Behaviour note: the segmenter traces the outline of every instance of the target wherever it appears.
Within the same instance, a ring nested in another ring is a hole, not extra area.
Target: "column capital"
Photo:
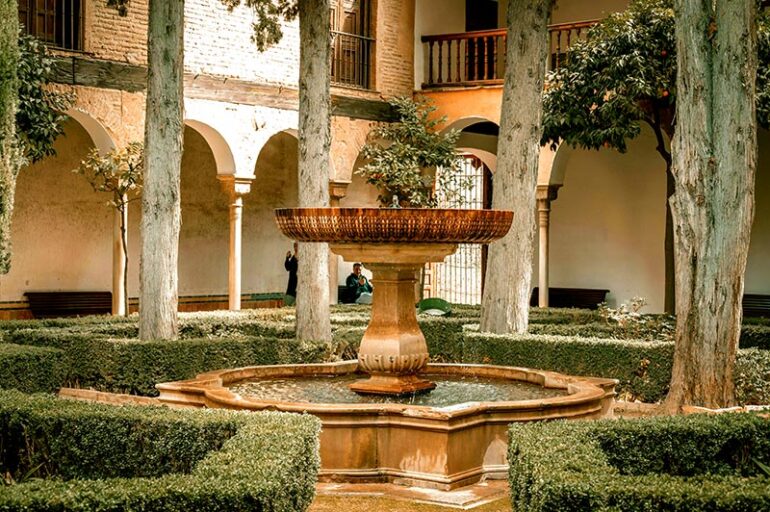
[[[346,197],[348,187],[351,183],[351,181],[341,180],[329,180],[329,188],[330,202],[332,206],[338,206],[339,202],[342,198]]]
[[[551,184],[547,185],[537,185],[536,192],[536,199],[539,201],[547,201],[549,202],[557,199],[558,195],[558,190],[563,185],[559,184]]]
[[[217,175],[217,179],[219,180],[224,192],[234,198],[239,198],[250,192],[250,188],[254,178],[246,177],[241,177],[233,175]]]

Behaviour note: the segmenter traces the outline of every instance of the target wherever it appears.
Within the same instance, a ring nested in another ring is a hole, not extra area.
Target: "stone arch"
[[[299,182],[298,177],[298,142],[296,130],[290,128],[272,133],[266,140],[257,153],[253,170],[254,178],[250,193],[244,197],[243,224],[243,290],[259,293],[285,292],[287,275],[283,265],[286,251],[291,249],[292,241],[286,238],[278,229],[274,219],[273,209],[284,207],[296,207],[298,203]]]
[[[116,147],[115,141],[104,126],[89,113],[81,109],[72,108],[65,112],[65,113],[79,124],[88,134],[92,140],[94,146],[98,149],[101,154],[105,154]]]
[[[457,120],[449,125],[446,130],[456,129],[461,132],[456,145],[459,152],[471,154],[478,158],[489,168],[492,173],[496,172],[497,160],[497,149],[499,133],[499,126],[496,122],[480,116],[472,116]]]
[[[56,154],[25,166],[19,174],[16,188],[12,235],[13,251],[13,262],[10,272],[2,278],[1,301],[22,301],[25,292],[44,290],[111,290],[112,253],[108,250],[112,243],[113,223],[112,210],[106,205],[107,195],[95,192],[83,177],[72,172],[94,147],[104,153],[115,147],[113,139],[101,123],[85,111],[73,110],[66,113],[70,117],[64,123],[64,136],[58,137],[54,143]]]
[[[376,187],[366,182],[365,178],[356,173],[357,169],[362,166],[365,161],[364,155],[360,153],[352,168],[350,183],[347,188],[347,193],[340,201],[340,207],[377,207],[379,204],[378,199],[378,192]]]
[[[208,124],[197,120],[189,119],[185,119],[185,125],[193,129],[202,136],[209,146],[214,157],[218,175],[235,175],[237,170],[234,156],[230,146],[220,132]]]

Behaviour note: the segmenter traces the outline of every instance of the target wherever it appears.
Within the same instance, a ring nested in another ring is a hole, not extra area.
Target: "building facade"
[[[292,242],[281,235],[272,219],[272,209],[297,205],[297,125],[298,23],[284,23],[282,42],[260,54],[251,40],[253,13],[243,6],[230,11],[218,0],[187,0],[185,8],[185,129],[181,177],[182,205],[179,268],[180,309],[251,308],[271,294],[285,291],[287,277],[282,261]],[[23,169],[19,176],[12,230],[13,262],[11,273],[0,277],[0,318],[30,317],[25,292],[119,290],[113,278],[120,253],[114,212],[106,205],[107,197],[92,191],[86,180],[72,172],[92,146],[104,151],[143,139],[146,65],[147,0],[132,1],[125,17],[100,0],[50,0],[44,3],[19,0],[19,18],[29,31],[46,40],[56,53],[59,87],[77,94],[63,137],[56,142],[57,155]],[[462,130],[458,148],[493,187],[504,67],[505,0],[334,0],[330,21],[333,33],[333,95],[331,205],[373,206],[378,193],[353,172],[361,163],[360,151],[373,124],[390,119],[387,97],[420,94],[430,97],[448,119],[447,127]],[[665,167],[654,149],[652,134],[645,132],[622,155],[610,150],[593,152],[565,147],[543,150],[539,180],[541,235],[551,254],[534,258],[535,280],[557,287],[609,289],[608,301],[614,305],[640,295],[648,299],[650,312],[663,309],[664,271]],[[761,131],[756,216],[746,282],[746,292],[770,294],[770,212],[770,133]],[[550,66],[554,65],[591,22],[625,7],[626,0],[560,0],[552,18]],[[129,208],[129,297],[138,296],[140,206],[138,202]],[[343,281],[351,265],[336,258],[332,285]],[[481,273],[483,251],[459,264]],[[480,288],[482,281],[459,272],[459,279]],[[428,289],[438,293],[438,275],[428,275]]]

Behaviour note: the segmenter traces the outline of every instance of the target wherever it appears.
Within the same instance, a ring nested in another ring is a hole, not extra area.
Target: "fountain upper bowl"
[[[287,208],[275,210],[275,217],[279,228],[286,236],[302,242],[361,243],[385,243],[402,242],[425,243],[489,243],[504,236],[511,227],[514,212],[506,210],[446,209],[409,208]]]

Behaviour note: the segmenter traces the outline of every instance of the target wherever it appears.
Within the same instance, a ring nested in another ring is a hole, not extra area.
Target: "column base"
[[[395,375],[372,375],[370,379],[358,381],[348,386],[353,391],[360,394],[369,394],[401,396],[429,392],[435,388],[436,384],[426,379],[423,379],[415,375],[405,375],[401,376]]]

